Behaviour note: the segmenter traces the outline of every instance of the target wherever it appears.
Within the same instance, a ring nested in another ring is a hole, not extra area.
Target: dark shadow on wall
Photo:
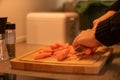
[[[106,10],[108,7],[101,4],[91,4],[88,9],[87,9],[82,13],[80,13],[80,22],[81,30],[85,29],[92,28],[93,24],[92,26],[92,21],[97,18],[104,14]]]
[[[44,11],[51,11],[58,10],[56,9],[58,4],[57,5],[57,0],[41,0],[42,4],[44,8],[43,12]]]

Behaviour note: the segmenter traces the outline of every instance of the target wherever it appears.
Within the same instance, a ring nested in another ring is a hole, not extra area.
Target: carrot
[[[44,52],[42,53],[41,53],[35,56],[34,59],[36,60],[46,58],[51,56],[52,54],[52,52]]]

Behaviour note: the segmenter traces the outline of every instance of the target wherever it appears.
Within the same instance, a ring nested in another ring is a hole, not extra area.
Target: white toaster
[[[78,34],[79,30],[79,18],[77,13],[73,12],[38,12],[36,13],[30,13],[27,15],[26,28],[26,42],[32,44],[41,44],[46,45],[54,43],[70,43],[70,45],[77,34]]]

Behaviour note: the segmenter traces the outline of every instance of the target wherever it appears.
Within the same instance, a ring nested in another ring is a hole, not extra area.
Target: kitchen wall
[[[8,18],[8,22],[12,22],[16,24],[16,36],[17,42],[20,42],[25,40],[26,30],[26,15],[30,12],[39,12],[52,11],[56,10],[62,6],[62,4],[67,0],[0,0],[0,17],[3,16],[9,17]]]

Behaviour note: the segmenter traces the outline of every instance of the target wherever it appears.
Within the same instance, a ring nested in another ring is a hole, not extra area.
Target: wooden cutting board
[[[41,48],[30,52],[25,54],[26,55],[23,55],[19,57],[15,58],[10,61],[11,63],[11,67],[14,69],[26,70],[33,71],[38,71],[53,72],[68,73],[77,73],[92,74],[98,74],[101,69],[104,65],[106,61],[112,52],[113,49],[112,48],[100,47],[99,47],[96,52],[94,56],[84,57],[84,58],[79,60],[74,57],[69,58],[63,61],[58,61],[53,57],[51,57],[43,59],[38,60],[34,60],[34,56],[41,50]]]

